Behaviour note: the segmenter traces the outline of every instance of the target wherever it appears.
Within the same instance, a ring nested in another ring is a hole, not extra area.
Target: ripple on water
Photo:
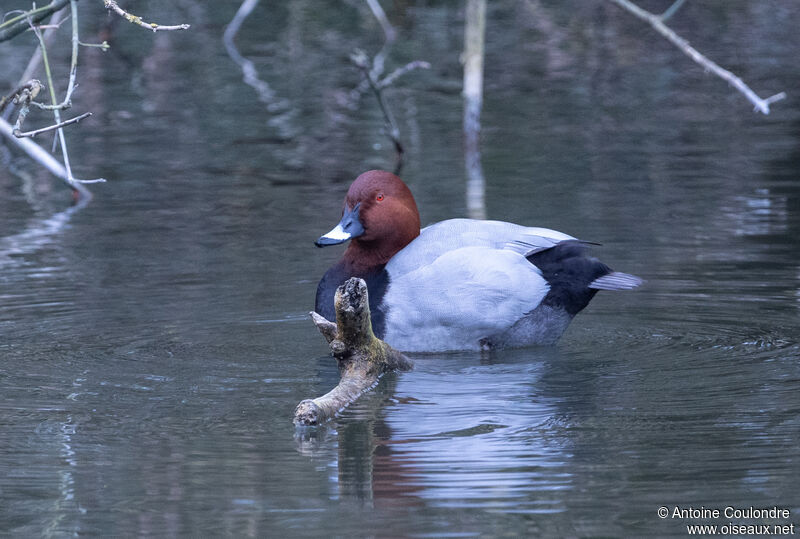
[[[564,510],[559,492],[570,488],[570,476],[564,466],[570,455],[553,440],[551,429],[555,403],[534,394],[532,388],[540,376],[541,364],[531,363],[475,365],[473,355],[468,366],[459,365],[465,357],[439,358],[418,358],[416,371],[399,375],[377,388],[376,392],[343,413],[340,426],[360,419],[371,425],[373,435],[350,426],[338,429],[340,459],[357,460],[360,450],[370,451],[369,444],[375,444],[370,486],[377,497],[405,496],[424,499],[435,506],[445,508],[482,508],[495,511],[545,513]],[[342,460],[337,480],[344,485],[359,478],[356,474],[341,474]],[[540,439],[529,436],[530,429],[537,429]],[[375,401],[381,401],[381,408],[375,409]]]
[[[795,429],[800,408],[795,394],[800,380],[800,349],[789,325],[760,324],[724,317],[719,321],[687,326],[684,321],[669,315],[647,327],[621,323],[613,327],[572,332],[559,347],[437,357],[419,356],[414,371],[392,376],[342,415],[337,433],[339,447],[337,484],[344,490],[365,478],[346,465],[372,453],[370,485],[375,497],[403,495],[442,508],[476,508],[509,513],[543,513],[567,511],[576,490],[617,473],[617,482],[653,490],[669,476],[686,481],[690,493],[692,480],[700,473],[723,482],[754,481],[754,470],[762,469],[761,458],[780,456],[786,443],[796,440]],[[636,462],[650,462],[661,459],[659,464],[636,473]],[[700,455],[687,462],[685,454]],[[641,491],[642,501],[653,496]],[[785,471],[786,462],[776,466]]]

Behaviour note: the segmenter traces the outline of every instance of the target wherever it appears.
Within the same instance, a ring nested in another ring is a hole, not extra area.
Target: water
[[[491,2],[482,143],[488,217],[553,228],[603,244],[596,253],[614,267],[648,280],[638,292],[598,295],[556,347],[415,357],[414,371],[389,376],[326,428],[297,433],[290,422],[295,404],[332,388],[338,377],[323,340],[307,319],[318,278],[341,251],[314,249],[312,241],[336,223],[347,183],[368,167],[392,168],[395,160],[372,95],[345,106],[359,75],[345,59],[354,46],[377,52],[383,39],[367,8],[358,2],[326,6],[300,0],[278,7],[258,6],[236,40],[275,94],[261,103],[224,52],[220,38],[238,3],[144,3],[136,9],[160,22],[191,22],[190,32],[151,35],[81,5],[84,39],[91,42],[110,23],[112,52],[83,51],[74,111],[92,110],[94,117],[68,133],[77,175],[109,178],[86,209],[67,211],[68,193],[25,159],[13,159],[25,179],[0,169],[0,531],[15,536],[685,536],[685,524],[726,522],[658,518],[658,507],[786,507],[792,518],[771,523],[800,525],[797,446],[800,441],[799,140],[797,9],[782,2],[717,6],[686,5],[674,20],[674,28],[765,96],[785,89],[790,96],[767,117],[752,114],[746,101],[613,5]],[[433,63],[430,71],[411,73],[389,94],[408,152],[403,174],[415,193],[425,223],[466,214],[459,89],[460,3],[385,6],[400,35],[386,59],[390,69],[417,58]],[[0,78],[8,87],[24,66],[33,41],[3,43]]]

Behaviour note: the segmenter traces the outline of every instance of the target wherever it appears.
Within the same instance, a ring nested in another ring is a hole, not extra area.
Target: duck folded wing
[[[393,267],[398,256],[387,265],[389,284],[381,306],[386,315],[386,341],[401,343],[402,348],[408,350],[420,349],[431,350],[435,343],[474,343],[503,331],[537,306],[547,294],[549,287],[538,268],[521,255],[511,250],[470,246],[447,250],[431,261],[405,273],[396,273]]]
[[[482,221],[467,219],[450,219],[425,227],[417,238],[402,250],[392,259],[387,267],[394,275],[400,275],[414,271],[420,267],[433,263],[437,258],[450,251],[466,247],[482,247],[492,250],[509,250],[527,257],[531,252],[550,248],[563,240],[575,240],[572,236],[554,230],[537,227],[528,227],[500,221]]]

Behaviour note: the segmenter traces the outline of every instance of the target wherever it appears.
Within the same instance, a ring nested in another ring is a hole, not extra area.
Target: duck
[[[408,352],[439,352],[504,348],[556,344],[573,319],[600,290],[631,290],[643,284],[638,276],[615,271],[587,253],[592,244],[555,230],[493,220],[449,219],[422,228],[417,205],[409,187],[394,173],[372,169],[358,176],[348,188],[339,224],[314,242],[319,248],[350,242],[340,259],[323,275],[316,290],[315,311],[329,320],[335,320],[334,297],[336,289],[352,276],[366,281],[374,335],[400,350]]]

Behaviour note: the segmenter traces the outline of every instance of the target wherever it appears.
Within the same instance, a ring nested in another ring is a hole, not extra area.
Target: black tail
[[[641,284],[641,279],[632,275],[613,271],[606,265],[595,258],[587,256],[588,248],[585,242],[577,240],[565,240],[549,248],[528,255],[527,259],[541,270],[543,276],[551,287],[542,304],[563,309],[569,314],[573,316],[586,307],[598,290],[619,290],[635,288]]]

